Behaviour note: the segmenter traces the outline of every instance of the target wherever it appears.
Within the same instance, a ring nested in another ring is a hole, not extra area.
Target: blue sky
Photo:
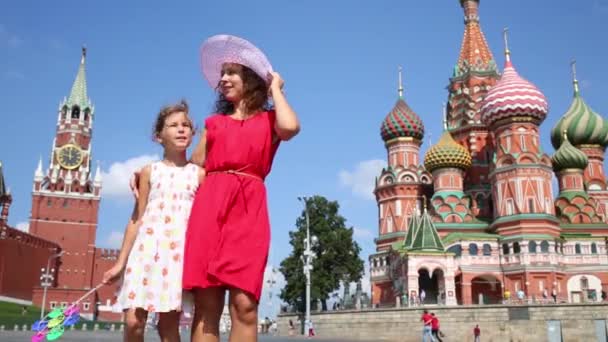
[[[88,47],[87,70],[88,93],[95,106],[93,158],[101,163],[105,178],[97,241],[100,246],[118,246],[132,202],[125,184],[133,167],[157,157],[162,150],[149,139],[153,120],[159,106],[185,98],[190,102],[194,118],[200,123],[210,112],[215,96],[199,72],[199,48],[204,38],[223,32],[247,38],[263,49],[286,82],[286,94],[302,121],[302,132],[294,140],[282,145],[267,183],[272,227],[271,264],[277,264],[289,254],[288,233],[302,209],[297,196],[319,194],[340,202],[342,214],[355,229],[364,260],[374,249],[373,239],[377,234],[377,209],[371,193],[374,178],[387,157],[379,132],[380,123],[397,100],[397,65],[404,67],[405,99],[424,121],[427,131],[422,151],[428,148],[428,140],[436,141],[441,131],[441,105],[447,98],[446,86],[459,53],[463,30],[463,14],[458,1],[381,1],[373,2],[305,1],[224,1],[207,2],[107,1],[101,2],[6,0],[0,5],[0,101],[2,107],[1,152],[5,176],[15,198],[8,221],[15,226],[28,221],[33,174],[40,156],[47,167],[59,103],[69,92],[77,71],[82,43]],[[547,0],[498,2],[483,0],[480,7],[481,26],[499,66],[503,65],[502,28],[508,26],[513,61],[520,74],[537,85],[548,98],[551,113],[541,127],[543,146],[548,153],[554,153],[547,136],[550,129],[568,107],[572,94],[569,60],[576,58],[582,95],[595,111],[608,115],[608,72],[604,62],[608,59],[608,0],[552,1]]]

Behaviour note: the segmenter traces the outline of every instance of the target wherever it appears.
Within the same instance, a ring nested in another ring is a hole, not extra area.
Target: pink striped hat
[[[201,65],[203,74],[213,89],[217,87],[221,78],[221,70],[224,63],[235,63],[243,65],[251,69],[264,80],[268,82],[268,74],[273,71],[272,66],[263,52],[247,40],[235,36],[222,34],[213,36],[206,40],[201,47]]]

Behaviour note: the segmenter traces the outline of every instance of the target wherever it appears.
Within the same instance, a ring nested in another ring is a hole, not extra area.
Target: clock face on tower
[[[67,144],[58,149],[57,156],[58,162],[63,168],[71,170],[77,168],[82,163],[84,155],[82,150],[77,146],[73,144]]]

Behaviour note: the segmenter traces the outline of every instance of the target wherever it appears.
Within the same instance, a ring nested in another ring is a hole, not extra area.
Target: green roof
[[[445,249],[436,229],[432,221],[430,216],[425,208],[424,212],[421,218],[418,219],[418,226],[413,235],[413,240],[408,249],[411,251],[438,251],[443,252]]]
[[[526,214],[521,214],[502,216],[496,219],[492,224],[493,226],[499,223],[508,222],[517,220],[536,219],[546,219],[554,222],[559,223],[559,220],[555,216],[547,214],[541,213],[528,213]]]
[[[405,236],[405,233],[403,232],[394,232],[390,233],[381,235],[377,238],[374,239],[374,242],[377,243],[387,240],[393,239],[396,238],[400,238]]]
[[[416,232],[418,228],[420,223],[419,222],[420,218],[416,215],[413,215],[411,220],[410,220],[408,224],[408,228],[405,240],[403,244],[404,248],[409,248],[412,246]]]
[[[77,104],[81,110],[89,106],[89,100],[87,94],[87,85],[86,81],[85,64],[86,50],[84,47],[83,50],[81,60],[75,81],[74,81],[66,106],[71,107]]]
[[[474,233],[458,232],[454,232],[446,235],[442,240],[444,245],[448,245],[456,241],[465,240],[497,240],[501,237],[497,234],[483,233]]]
[[[589,230],[608,229],[608,224],[601,222],[599,223],[590,223],[592,224],[586,223],[588,224],[578,223],[573,224],[565,223],[561,223],[560,226],[563,230],[564,228],[571,229]],[[565,234],[581,234],[579,233],[562,233]]]
[[[587,240],[604,240],[605,236],[594,236],[590,233],[562,233],[560,238],[567,240],[578,240],[582,239]]]
[[[458,229],[459,230],[475,230],[484,229],[488,228],[488,224],[482,221],[483,220],[478,220],[479,223],[435,223],[435,227],[440,230]]]
[[[518,235],[505,236],[501,236],[500,238],[500,242],[507,242],[521,240],[549,240],[549,241],[557,239],[557,237],[551,235],[545,234],[516,234]]]
[[[590,233],[563,233],[562,232],[561,237],[565,238],[572,237],[592,237],[592,234]]]

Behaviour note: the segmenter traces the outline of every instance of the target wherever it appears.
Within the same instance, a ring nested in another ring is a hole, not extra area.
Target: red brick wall
[[[58,287],[83,288],[91,286],[95,248],[97,217],[99,201],[94,199],[77,199],[48,196],[33,194],[32,199],[32,215],[30,223],[30,229],[31,233],[59,244],[65,252],[60,261],[61,267],[57,277],[57,283]]]
[[[59,251],[59,246],[53,243],[23,232],[3,225],[0,229],[0,295],[28,300],[32,300],[32,287],[40,285],[41,268],[46,268],[49,257]],[[51,264],[51,268],[57,269],[56,265]]]

